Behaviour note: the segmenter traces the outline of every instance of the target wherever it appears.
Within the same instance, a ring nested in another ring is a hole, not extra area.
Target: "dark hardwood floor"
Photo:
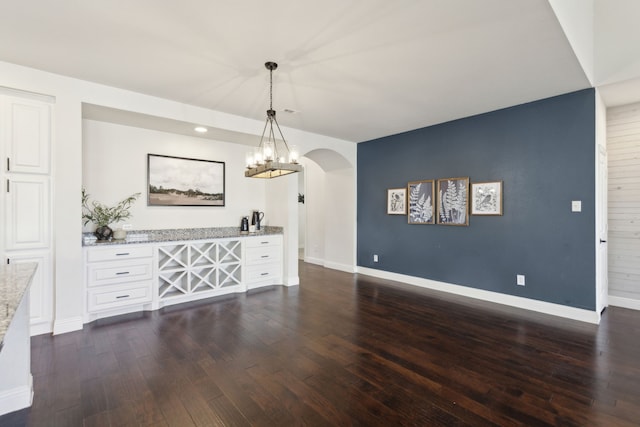
[[[609,307],[600,326],[596,326],[425,290],[389,281],[348,274],[302,263],[300,268],[301,286],[292,288],[275,287],[232,296],[95,322],[78,332],[55,336],[40,336],[32,338],[32,360],[35,394],[33,407],[0,417],[0,426],[290,426],[298,425],[431,426],[636,426],[640,425],[640,312]]]

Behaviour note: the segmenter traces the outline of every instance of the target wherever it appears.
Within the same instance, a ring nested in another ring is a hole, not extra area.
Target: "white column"
[[[284,245],[284,284],[287,286],[294,286],[299,284],[298,267],[298,209],[297,205],[298,187],[298,178],[297,174],[290,174],[285,176],[271,179],[267,182],[266,191],[266,205],[265,214],[266,224],[273,226],[280,226],[284,227],[284,237],[283,241]]]

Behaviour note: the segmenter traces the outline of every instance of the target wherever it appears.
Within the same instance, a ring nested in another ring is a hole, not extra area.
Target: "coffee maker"
[[[244,233],[248,233],[249,231],[249,217],[247,216],[243,217],[242,217],[241,221],[240,232]]]

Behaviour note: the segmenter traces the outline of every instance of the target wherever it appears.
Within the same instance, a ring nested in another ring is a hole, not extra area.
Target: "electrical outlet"
[[[572,212],[581,212],[581,201],[577,200],[575,200],[571,202],[571,206]]]
[[[517,275],[517,285],[520,286],[525,286],[525,276],[523,275]]]
[[[122,227],[123,230],[128,230],[132,229],[132,224],[123,224]]]
[[[374,254],[373,257],[373,262],[376,263],[379,261],[379,258],[377,254]]]

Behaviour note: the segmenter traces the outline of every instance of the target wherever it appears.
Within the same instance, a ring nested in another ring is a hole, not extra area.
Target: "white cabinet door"
[[[53,283],[51,242],[52,236],[51,225],[51,194],[52,190],[50,154],[51,150],[53,101],[38,100],[34,94],[17,95],[19,91],[8,90],[0,87],[0,176],[1,180],[0,213],[0,253],[3,257],[2,262],[35,262],[39,264],[30,291],[31,335],[51,332],[53,321]]]
[[[11,264],[26,263],[37,263],[38,267],[33,278],[30,289],[30,312],[31,336],[51,332],[52,328],[52,296],[51,294],[52,286],[50,282],[51,278],[50,263],[50,253],[47,251],[31,251],[24,253],[8,254],[7,258]]]
[[[5,166],[7,171],[15,173],[49,174],[50,168],[51,106],[47,103],[15,97],[8,96],[4,98],[5,135],[7,140],[7,157]]]
[[[50,223],[50,182],[48,177],[24,174],[14,174],[7,179],[5,192],[7,191],[5,219],[6,241],[6,250],[36,249],[49,247]]]

